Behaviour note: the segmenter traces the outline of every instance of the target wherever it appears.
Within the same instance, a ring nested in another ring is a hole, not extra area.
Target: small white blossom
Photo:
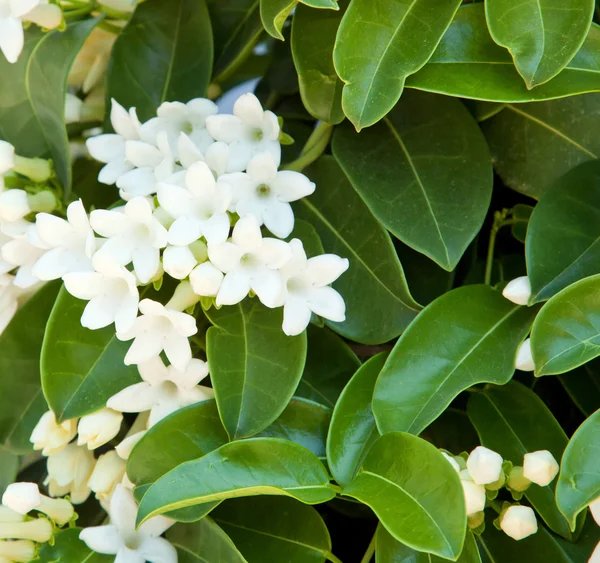
[[[521,540],[537,532],[538,527],[534,511],[528,506],[513,505],[508,508],[501,518],[500,524],[501,528],[507,535],[515,540]]]
[[[524,455],[523,468],[523,474],[526,479],[540,486],[545,486],[550,484],[559,472],[559,466],[552,453],[547,450],[541,450],[534,452],[528,453]]]
[[[125,475],[126,463],[118,454],[115,450],[112,450],[100,456],[88,481],[88,485],[102,505],[108,511],[108,503],[116,485],[120,483]]]
[[[36,227],[34,223],[29,223],[23,222],[23,233],[16,236],[9,242],[5,243],[2,247],[0,252],[4,263],[10,264],[14,268],[18,268],[15,278],[13,281],[14,285],[23,289],[32,288],[41,281],[33,272],[34,267],[40,258],[44,255],[46,251],[44,243],[39,239]]]
[[[89,478],[94,468],[95,460],[93,453],[84,447],[71,443],[57,453],[49,456],[47,462],[48,477],[44,483],[48,485],[50,496],[59,497],[70,495],[70,499],[73,504],[80,504],[86,501],[91,493],[88,483]]]
[[[502,293],[505,298],[518,305],[527,305],[528,302],[531,295],[531,285],[528,276],[521,276],[510,281],[505,287]]]
[[[93,450],[107,443],[117,435],[120,429],[123,417],[121,413],[105,408],[81,418],[78,425],[78,437],[77,444],[80,446],[87,445],[89,450]]]
[[[193,290],[198,296],[216,296],[218,292],[224,277],[223,273],[210,262],[208,261],[195,267],[189,275],[189,280]]]
[[[28,194],[24,190],[18,189],[11,189],[5,191],[0,194],[0,220],[6,222],[15,222],[22,219],[32,211]]]
[[[75,436],[77,432],[77,419],[71,419],[58,424],[53,411],[48,411],[42,416],[31,434],[30,441],[33,445],[33,450],[42,450],[42,455],[46,456],[55,454],[64,449],[67,445]]]
[[[230,152],[229,147],[226,143],[220,142],[214,142],[202,153],[189,137],[181,132],[178,142],[178,150],[179,160],[183,168],[187,169],[197,162],[205,162],[213,173],[218,178],[226,173],[228,166]]]
[[[515,362],[515,368],[522,371],[535,371],[535,366],[532,355],[531,348],[531,341],[528,337],[518,348],[516,357]]]
[[[172,277],[181,280],[187,277],[198,263],[191,249],[187,246],[168,246],[163,253],[163,270]]]
[[[461,480],[466,506],[466,512],[467,516],[475,514],[484,510],[486,502],[486,491],[484,486],[474,483],[467,470],[459,471],[459,476]]]
[[[475,483],[479,485],[484,485],[493,483],[499,480],[501,476],[503,460],[499,454],[489,449],[482,446],[477,446],[470,454],[466,463],[468,471]]]
[[[2,498],[2,503],[20,514],[25,515],[34,509],[45,514],[59,525],[65,525],[74,517],[74,509],[71,503],[63,499],[53,499],[41,494],[38,485],[34,483],[19,482],[10,484],[6,489]]]

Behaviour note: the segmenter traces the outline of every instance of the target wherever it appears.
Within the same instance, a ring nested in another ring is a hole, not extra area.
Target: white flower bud
[[[499,454],[483,446],[479,446],[472,451],[467,460],[467,469],[474,482],[479,485],[484,485],[493,483],[499,480],[502,472],[502,467],[503,459]]]
[[[0,539],[17,539],[30,540],[42,543],[46,542],[53,536],[53,528],[50,522],[44,518],[16,523],[4,523],[0,524]]]
[[[538,527],[536,517],[534,511],[528,506],[513,505],[508,508],[501,518],[500,527],[510,537],[518,541],[523,539],[537,532]]]
[[[515,363],[515,368],[522,371],[533,371],[535,367],[531,351],[531,341],[528,337],[518,348]]]
[[[442,451],[441,453],[452,466],[458,474],[460,471],[460,467],[456,460],[453,457]]]
[[[10,563],[10,562],[27,563],[34,559],[36,550],[35,545],[32,541],[22,540],[16,541],[0,541],[0,561]]]
[[[600,497],[599,497],[590,503],[589,508],[596,523],[600,526]]]
[[[195,293],[201,296],[216,296],[221,286],[224,277],[223,273],[219,270],[210,262],[204,262],[195,268],[190,275],[190,282]]]
[[[502,293],[505,298],[518,305],[527,305],[528,302],[531,295],[531,285],[528,276],[522,276],[512,280],[507,284]]]
[[[541,450],[524,455],[523,470],[524,477],[540,486],[545,486],[551,483],[558,473],[559,466],[553,455],[547,450]]]
[[[0,220],[8,222],[15,222],[23,218],[31,212],[28,199],[28,194],[24,190],[18,189],[11,189],[5,191],[0,194]]]
[[[124,460],[128,459],[134,447],[142,438],[146,434],[146,429],[137,433],[127,436],[115,449],[120,458]]]
[[[88,449],[93,450],[107,443],[117,435],[120,429],[123,416],[121,413],[105,408],[101,410],[81,418],[78,427],[78,439],[77,444],[81,446],[87,444]]]
[[[98,459],[96,465],[88,482],[88,486],[97,495],[110,495],[115,487],[122,479],[125,473],[126,464],[124,460],[120,458],[115,450],[112,450],[102,455]]]
[[[49,411],[43,415],[33,431],[30,440],[33,444],[34,450],[42,450],[42,455],[46,456],[57,453],[65,447],[75,436],[77,432],[77,423],[76,419],[67,420],[60,424],[57,424],[53,411]]]
[[[523,492],[528,489],[532,482],[524,476],[523,471],[523,467],[519,466],[513,466],[508,476],[507,483],[508,488],[516,492]]]
[[[198,263],[190,249],[186,246],[168,246],[163,253],[163,267],[165,272],[175,279],[185,279]]]
[[[58,453],[49,457],[47,462],[48,476],[47,482],[51,496],[63,496],[69,493],[72,504],[81,504],[88,498],[91,491],[87,483],[95,464],[93,453],[86,448],[78,446],[74,443],[69,445]]]
[[[600,563],[600,541],[596,546],[589,560],[588,559],[588,563]]]
[[[2,497],[2,504],[23,515],[25,515],[40,505],[42,501],[41,495],[37,484],[25,482],[11,483],[6,489]]]
[[[11,522],[21,522],[25,520],[25,516],[18,513],[7,506],[0,505],[0,523]]]
[[[0,176],[5,174],[14,168],[14,163],[15,151],[14,146],[9,143],[5,141],[0,140]]]
[[[485,487],[477,484],[469,479],[461,479],[461,483],[463,488],[466,506],[466,510],[467,516],[475,514],[484,510],[485,509],[486,497]]]
[[[76,123],[81,121],[82,115],[83,101],[79,98],[73,94],[67,93],[66,97],[65,108],[65,121],[67,124],[72,123]]]

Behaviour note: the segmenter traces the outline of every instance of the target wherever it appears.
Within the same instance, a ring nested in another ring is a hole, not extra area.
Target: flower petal
[[[226,305],[232,305],[238,303],[247,296],[250,290],[250,281],[247,275],[236,271],[227,273],[222,282],[216,297],[216,302],[217,306]]]
[[[289,297],[284,304],[283,313],[284,314],[282,327],[285,334],[289,336],[295,336],[301,334],[306,328],[310,322],[311,315],[311,311],[306,303],[303,299],[294,297]]]
[[[237,222],[233,230],[232,239],[233,243],[239,247],[244,252],[250,252],[260,248],[262,241],[262,236],[259,223],[253,215],[246,215]]]
[[[278,269],[285,265],[292,257],[292,250],[288,242],[268,237],[263,240],[257,253],[262,263],[269,268],[274,269]]]
[[[160,388],[152,386],[150,383],[144,381],[127,387],[116,394],[107,401],[107,407],[119,412],[132,413],[144,412],[150,410],[158,401],[160,397],[158,390]]]
[[[327,287],[315,288],[310,292],[307,304],[314,313],[332,321],[337,322],[343,322],[345,319],[345,303],[341,295],[335,289]]]
[[[187,367],[192,357],[191,347],[188,338],[183,336],[173,335],[165,340],[164,348],[165,354],[173,366],[180,371],[184,371]]]
[[[236,140],[240,139],[243,133],[243,124],[241,119],[233,115],[222,114],[216,115],[208,116],[206,120],[206,127],[210,135],[217,141],[221,141],[227,143],[231,143]]]
[[[194,293],[201,296],[216,296],[220,287],[222,281],[224,277],[222,272],[218,269],[210,262],[206,262],[199,265],[191,272],[189,277]]]
[[[110,555],[115,555],[124,544],[118,529],[115,525],[105,525],[107,526],[89,527],[84,529],[80,532],[79,537],[93,552]]]
[[[292,202],[312,194],[315,190],[316,186],[314,182],[310,181],[305,175],[294,171],[281,171],[276,174],[276,178],[272,181],[271,185],[280,200],[284,202]]]
[[[202,235],[202,223],[194,217],[188,216],[181,216],[174,221],[170,227],[168,233],[168,241],[171,245],[178,246],[186,246],[198,240]]]
[[[277,170],[277,166],[272,156],[268,153],[262,153],[252,159],[248,164],[247,173],[256,183],[264,183],[270,185],[275,181],[278,175]]]
[[[142,284],[148,283],[158,272],[160,265],[160,253],[159,249],[148,246],[136,248],[132,254],[134,271]]]
[[[261,104],[257,97],[252,93],[249,92],[239,97],[234,104],[233,109],[234,115],[242,119],[245,124],[257,128],[261,128],[262,126],[264,112]]]
[[[138,549],[139,553],[150,563],[177,563],[178,559],[177,552],[173,545],[163,538],[157,537],[145,538]]]
[[[257,295],[262,303],[269,308],[273,308],[277,306],[280,299],[280,296],[284,288],[283,280],[279,272],[272,270],[264,269],[259,276],[254,276],[251,280],[251,288]]]
[[[349,268],[349,260],[333,254],[325,254],[308,259],[306,272],[309,278],[315,287],[322,287],[331,284],[336,280]]]
[[[202,224],[202,232],[208,243],[209,244],[220,244],[225,242],[228,237],[230,229],[230,223],[229,216],[225,213],[219,213],[214,215]]]
[[[213,265],[224,273],[227,273],[239,266],[242,254],[242,250],[237,246],[230,242],[226,242],[219,245],[208,245],[208,256]]]
[[[22,24],[20,20],[14,17],[9,17],[5,19],[0,19],[0,49],[4,54],[9,63],[16,63],[22,51],[24,43],[24,36]]]
[[[279,201],[275,200],[264,210],[262,215],[265,225],[269,230],[273,234],[280,238],[287,238],[291,233],[294,227],[294,216],[293,211],[289,203]]]

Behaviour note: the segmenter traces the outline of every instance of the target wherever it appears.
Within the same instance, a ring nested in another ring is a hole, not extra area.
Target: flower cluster
[[[478,530],[484,526],[484,510],[487,502],[494,503],[500,489],[504,487],[511,493],[514,500],[520,500],[525,492],[533,483],[539,486],[548,486],[558,474],[559,466],[552,454],[547,449],[525,454],[522,466],[514,466],[509,462],[505,462],[498,453],[483,446],[478,446],[471,453],[454,456],[446,452],[441,452],[459,475],[463,489],[470,529]],[[516,540],[521,540],[537,532],[537,521],[534,511],[530,507],[517,504],[504,503],[498,510],[499,514],[497,524],[507,535]]]

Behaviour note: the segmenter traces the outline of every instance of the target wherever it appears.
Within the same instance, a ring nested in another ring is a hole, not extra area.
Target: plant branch
[[[488,246],[486,263],[484,281],[485,285],[491,285],[491,281],[494,257],[495,245],[498,232],[503,227],[515,224],[522,221],[521,220],[512,218],[507,218],[511,212],[511,210],[504,209],[504,210],[495,212],[494,217],[494,222],[491,229]]]
[[[361,563],[369,563],[371,560],[375,552],[376,544],[376,536],[377,530],[376,530],[373,535],[370,542],[368,547],[362,559],[361,558]]]

